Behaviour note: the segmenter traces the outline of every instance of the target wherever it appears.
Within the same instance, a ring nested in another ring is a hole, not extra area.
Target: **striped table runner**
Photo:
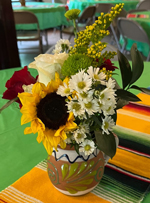
[[[90,202],[99,203],[136,203],[141,202],[146,195],[150,188],[150,96],[140,93],[142,94],[137,95],[143,100],[137,104],[131,103],[118,111],[117,125],[114,129],[114,133],[118,134],[119,140],[119,145],[117,152],[115,156],[111,161],[111,158],[105,168],[105,172],[102,179],[98,185],[93,191],[86,195],[78,197],[72,197],[62,194],[55,189],[51,183],[48,176],[46,169],[47,165],[45,160],[40,163],[13,184],[4,190],[0,194],[0,203],[54,203],[58,202],[65,203],[71,201],[71,203],[92,203]]]

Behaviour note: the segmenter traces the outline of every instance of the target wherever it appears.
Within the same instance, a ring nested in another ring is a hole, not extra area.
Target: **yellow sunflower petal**
[[[75,120],[73,112],[70,112],[69,115],[68,119],[66,120],[71,121]]]
[[[62,130],[63,131],[65,129],[65,125],[62,126],[61,125],[57,131],[56,131],[54,135],[55,137],[60,136]]]
[[[63,149],[67,148],[66,147],[66,143],[61,139],[60,142],[60,147]]]
[[[43,140],[44,139],[44,135],[43,131],[39,131],[38,134],[37,138],[36,139],[38,143],[41,143]]]
[[[29,114],[23,114],[21,117],[21,125],[25,124],[32,121],[33,119],[31,115]]]
[[[32,93],[34,94],[38,94],[38,96],[41,96],[39,97],[44,98],[46,95],[46,86],[42,83],[37,82],[37,83],[34,84],[32,89]]]
[[[20,110],[21,113],[24,114],[28,114],[32,115],[33,119],[36,118],[37,113],[37,109],[36,106],[30,105],[24,105],[26,106],[22,106]]]
[[[48,154],[51,155],[53,151],[53,148],[47,138],[46,136],[43,141],[43,144]]]
[[[63,83],[67,83],[65,84],[69,85],[69,77],[66,77],[63,81]]]
[[[31,122],[31,127],[34,134],[37,132],[42,131],[40,130],[44,131],[45,130],[45,126],[41,120],[37,118],[38,119],[36,119],[32,121]]]
[[[65,131],[61,131],[60,136],[62,139],[63,140],[67,139],[67,135],[66,135]]]
[[[32,132],[32,131],[31,127],[26,127],[24,131],[24,134],[31,134]]]
[[[77,124],[72,121],[70,121],[66,123],[66,127],[65,130],[72,130],[77,128],[78,127]]]
[[[26,105],[28,103],[34,103],[35,100],[33,95],[29,93],[25,92],[21,93],[18,93],[18,97],[20,100],[22,104],[22,105]]]

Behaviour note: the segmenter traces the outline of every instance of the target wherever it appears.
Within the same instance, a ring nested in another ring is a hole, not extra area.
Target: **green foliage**
[[[70,9],[72,10],[68,10],[65,14],[65,17],[69,19],[69,20],[73,20],[77,19],[81,11],[78,9]]]
[[[92,63],[92,59],[85,55],[81,54],[73,54],[75,55],[70,55],[66,61],[64,63],[62,67],[61,72],[63,76],[70,76],[75,74],[79,71],[85,69],[85,70],[88,69],[89,65],[90,67]]]
[[[116,143],[115,138],[112,132],[109,133],[111,134],[109,134],[104,133],[103,135],[101,130],[98,131],[95,131],[96,142],[99,149],[105,153],[107,155],[112,158],[113,158],[114,154],[115,156],[116,150]]]

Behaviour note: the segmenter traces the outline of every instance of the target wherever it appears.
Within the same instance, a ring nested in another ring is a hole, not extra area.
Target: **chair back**
[[[97,4],[96,5],[96,13],[100,13],[103,12],[104,13],[108,13],[113,6],[114,8],[114,5],[110,3],[99,3]]]
[[[118,28],[122,36],[125,37],[129,38],[136,41],[144,42],[150,44],[147,34],[144,29],[140,26],[140,24],[135,21],[134,21],[130,19],[121,17],[122,18],[118,18]]]
[[[128,14],[133,13],[145,11],[149,11],[146,9],[132,9],[128,11]]]
[[[34,24],[39,24],[38,21],[38,20],[35,14],[31,12],[27,11],[17,10],[15,11],[14,12],[14,16],[15,24],[32,24],[36,23]]]
[[[86,21],[93,18],[95,15],[96,10],[96,6],[88,6],[88,7],[84,9],[81,15],[82,16],[79,16],[78,21],[79,23],[83,23],[81,22]]]
[[[150,0],[146,0],[142,1],[138,3],[136,8],[137,10],[142,9],[150,10]]]
[[[20,30],[16,32],[17,34],[17,41],[34,41],[38,40],[39,42],[40,53],[42,53],[43,52],[42,47],[42,38],[40,34],[40,29],[38,19],[35,14],[29,11],[17,10],[13,12],[14,14],[14,21],[16,25],[19,24],[36,24],[36,30],[35,28],[34,32],[30,30],[20,31]]]
[[[127,38],[137,41],[141,42],[146,43],[149,45],[149,51],[150,49],[150,42],[147,34],[143,28],[142,28],[140,24],[135,21],[132,20],[127,18],[120,17],[117,22],[118,28],[125,42],[124,48],[122,49],[124,49],[126,45],[126,38]],[[123,51],[125,50],[121,50]]]

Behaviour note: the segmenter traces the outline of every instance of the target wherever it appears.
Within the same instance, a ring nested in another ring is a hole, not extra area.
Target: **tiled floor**
[[[38,40],[37,42],[33,42],[29,41],[31,42],[18,42],[19,53],[21,64],[22,68],[23,67],[27,65],[33,61],[34,61],[34,58],[39,55]],[[51,47],[56,44],[56,43],[60,38],[60,34],[59,30],[55,30],[51,29],[48,32],[48,45],[47,47],[46,42],[44,37],[44,35],[42,39],[43,43],[43,51],[44,53]],[[103,38],[103,41],[110,43],[111,38],[110,36]],[[68,35],[67,34],[63,34],[63,38],[66,39],[68,39]],[[72,43],[74,37],[72,37],[71,40]],[[113,45],[116,47],[116,46],[114,43]],[[110,48],[109,46],[108,51]]]

